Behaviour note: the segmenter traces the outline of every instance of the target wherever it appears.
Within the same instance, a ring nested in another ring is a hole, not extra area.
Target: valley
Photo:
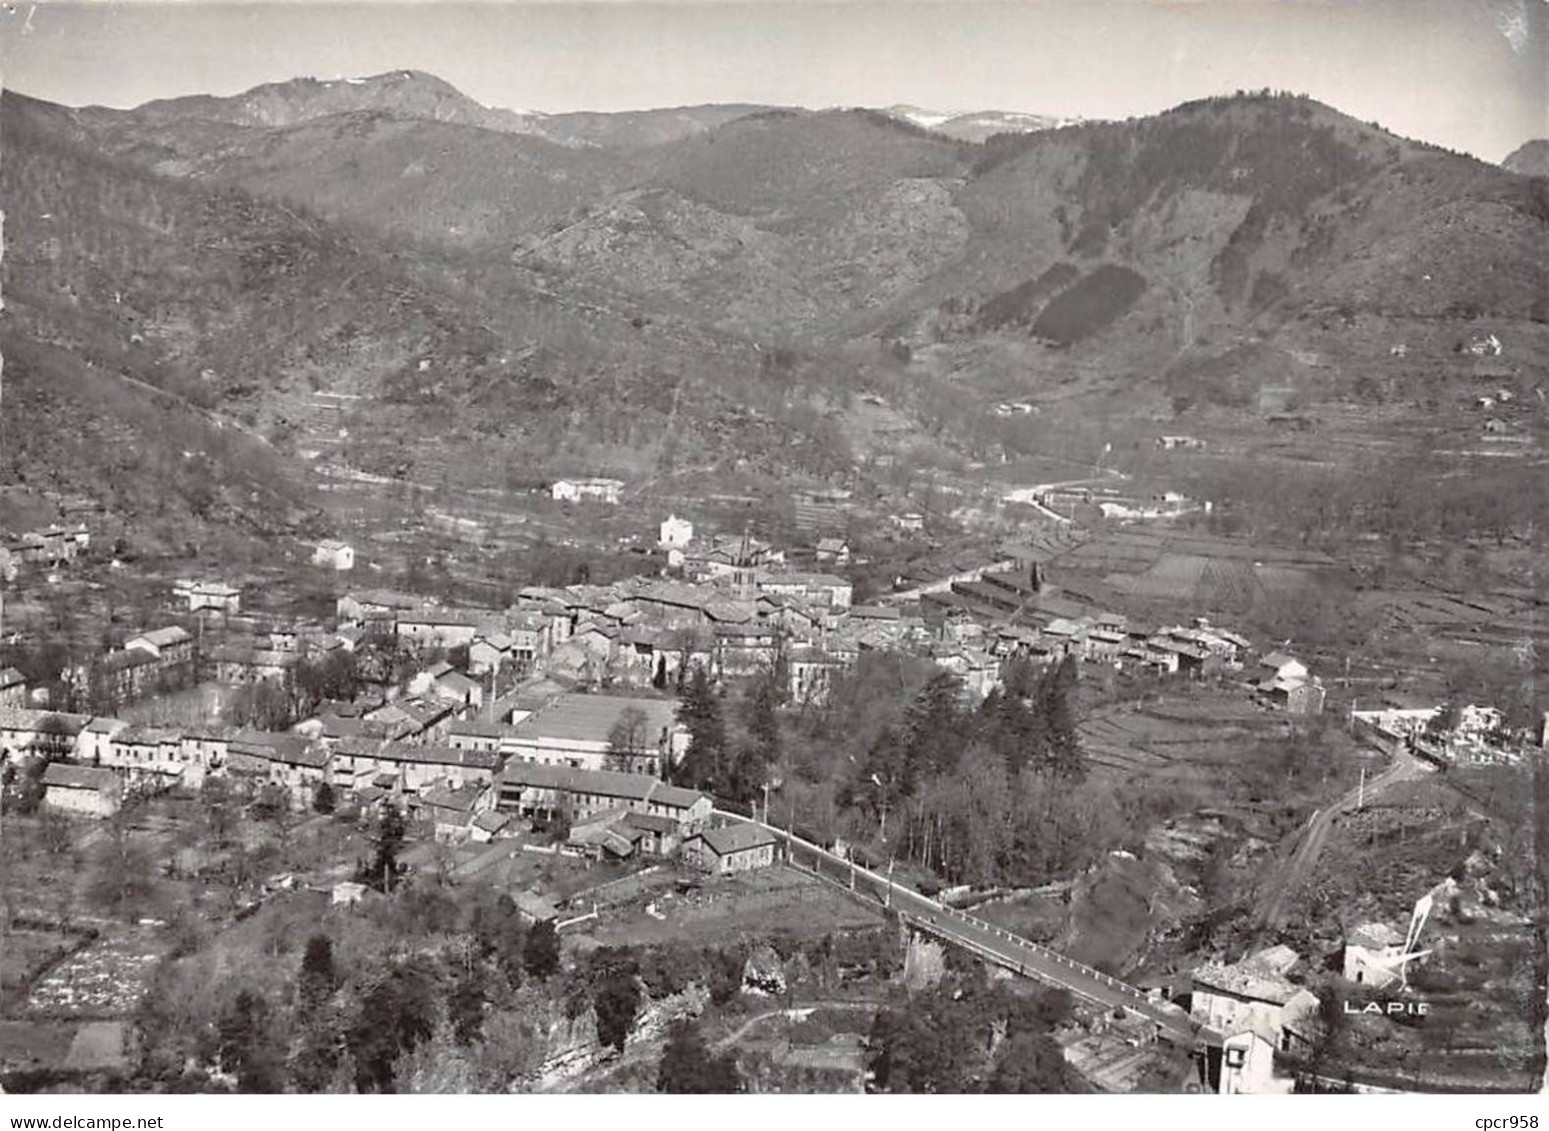
[[[1549,185],[1530,146],[1499,167],[1394,134],[1301,95],[1239,92],[1124,121],[733,104],[601,115],[487,108],[429,73],[402,70],[105,109],[0,95],[4,226],[0,525],[5,534],[0,740],[7,776],[7,957],[0,1077],[16,1089],[661,1091],[680,1055],[699,1090],[1044,1091],[1529,1090],[1543,1075],[1544,893],[1545,608],[1543,538],[1549,492]],[[1084,1002],[921,927],[945,907],[1011,947],[1047,946],[1146,1005]],[[1437,1004],[1431,1022],[1342,1011],[1389,989]],[[1391,941],[1423,901],[1428,962]],[[104,967],[123,971],[123,999],[76,1001]],[[112,813],[63,810],[88,778]],[[1265,1054],[1259,1077],[1233,1077],[1232,1049]]]

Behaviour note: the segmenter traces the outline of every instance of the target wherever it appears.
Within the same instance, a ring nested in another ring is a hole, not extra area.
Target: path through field
[[[1279,873],[1261,889],[1256,918],[1261,934],[1268,935],[1278,930],[1287,915],[1291,898],[1310,876],[1327,841],[1336,818],[1355,809],[1362,799],[1362,790],[1358,786],[1327,806],[1315,812],[1299,835],[1299,839]],[[1364,798],[1369,801],[1397,782],[1412,780],[1428,771],[1428,767],[1406,751],[1399,754],[1389,768],[1365,783]]]

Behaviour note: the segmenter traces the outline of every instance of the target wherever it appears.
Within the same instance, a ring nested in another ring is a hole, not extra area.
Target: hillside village
[[[1118,613],[1085,609],[1044,584],[1036,552],[1028,546],[979,565],[952,564],[936,578],[899,578],[897,593],[874,605],[851,605],[851,583],[837,574],[786,569],[783,551],[746,535],[695,542],[690,522],[671,515],[661,523],[660,542],[676,552],[666,577],[633,577],[611,585],[521,588],[515,605],[505,610],[444,606],[435,598],[388,590],[352,589],[340,595],[332,624],[284,623],[241,614],[239,588],[216,580],[180,580],[172,591],[180,619],[197,618],[194,630],[175,622],[128,637],[121,647],[63,674],[71,691],[127,708],[174,687],[206,682],[232,690],[263,687],[294,701],[303,670],[340,665],[351,671],[352,697],[316,701],[305,717],[273,733],[207,724],[183,731],[36,704],[14,668],[4,689],[11,712],[0,719],[0,746],[9,774],[27,776],[36,757],[115,772],[95,775],[100,800],[88,804],[73,793],[87,777],[45,786],[43,804],[106,816],[125,794],[198,789],[208,775],[233,775],[251,788],[277,785],[295,810],[311,809],[321,788],[417,806],[427,790],[484,787],[470,796],[457,831],[437,825],[437,836],[471,837],[473,817],[494,806],[507,762],[668,778],[687,750],[687,731],[674,717],[674,693],[695,672],[720,685],[779,672],[788,710],[824,702],[832,683],[866,652],[896,652],[925,660],[958,679],[966,703],[976,704],[1001,687],[1004,666],[1023,659],[1043,670],[1066,661],[1184,679],[1229,679],[1247,699],[1295,717],[1323,711],[1323,682],[1294,657],[1272,650],[1260,656],[1245,637],[1198,617],[1192,625],[1141,627]],[[365,676],[370,652],[386,649],[399,653],[391,678]],[[843,541],[824,540],[817,554],[843,555]],[[620,720],[636,724],[638,732],[621,744]]]
[[[1218,713],[1306,727],[1326,713],[1326,677],[1292,654],[1199,616],[1186,623],[1140,623],[1116,607],[1101,607],[1049,580],[1054,564],[1083,541],[1058,525],[1045,540],[917,567],[869,604],[855,605],[848,569],[858,564],[845,538],[822,537],[788,548],[743,533],[702,536],[691,519],[669,514],[657,526],[661,571],[604,584],[519,587],[508,609],[446,604],[427,594],[339,585],[331,619],[297,622],[244,610],[242,587],[211,577],[178,579],[164,597],[165,619],[33,692],[15,668],[0,673],[0,757],[9,809],[119,826],[176,799],[312,823],[338,813],[369,828],[403,822],[405,854],[385,880],[341,863],[252,881],[243,906],[255,911],[270,893],[311,885],[345,909],[427,867],[470,877],[505,868],[513,852],[550,852],[623,881],[669,866],[729,881],[782,867],[802,874],[790,825],[812,820],[798,794],[770,808],[788,789],[771,763],[760,777],[709,777],[690,785],[696,692],[731,699],[736,689],[767,687],[789,721],[822,709],[868,665],[890,657],[938,672],[969,717],[1008,695],[1007,683],[1069,672],[1083,685],[1122,679],[1219,704]],[[1182,997],[1192,1023],[1221,1035],[1220,1060],[1199,1060],[1200,1087],[1223,1092],[1281,1090],[1327,1049],[1317,995],[1285,974],[1303,960],[1285,944],[1256,955],[1195,965]],[[1549,741],[1549,717],[1530,734],[1487,705],[1362,709],[1348,703],[1356,741],[1404,766],[1515,767]],[[1345,939],[1344,982],[1386,990],[1414,946],[1376,919]],[[597,906],[544,884],[509,889],[521,906],[547,907],[545,923],[605,923]],[[343,577],[353,571],[353,548],[338,539],[320,542],[312,566]],[[218,710],[181,724],[169,706],[194,694]],[[1076,1031],[1066,1056],[1083,1065],[1104,1039]],[[837,837],[817,848],[875,864],[874,852]],[[48,704],[50,694],[68,696],[72,710]],[[1441,893],[1456,906],[1461,887]]]
[[[118,109],[4,93],[5,408],[0,427],[0,1085],[6,1092],[1519,1093],[1544,1080],[1549,722],[1542,573],[1549,368],[1549,180],[1403,136],[1291,91],[1237,91],[1130,118],[716,105],[612,114],[503,111],[419,70],[299,79]]]

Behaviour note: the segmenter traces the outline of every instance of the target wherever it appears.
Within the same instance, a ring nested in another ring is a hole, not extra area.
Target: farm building
[[[224,613],[237,613],[240,607],[240,590],[233,586],[217,581],[182,580],[174,585],[174,597],[186,600],[189,611],[211,610]]]
[[[312,564],[339,571],[350,571],[355,563],[355,553],[353,547],[339,540],[330,539],[321,541],[313,552]]]
[[[125,641],[124,647],[125,651],[133,649],[145,652],[156,658],[165,667],[179,665],[192,659],[194,646],[193,638],[188,631],[180,626],[174,625],[139,634]]]
[[[577,479],[564,479],[553,482],[550,489],[552,499],[556,501],[598,501],[610,504],[618,504],[624,484],[620,480],[608,478],[590,477]]]
[[[777,837],[768,829],[752,824],[739,824],[703,831],[685,841],[683,849],[685,859],[706,871],[724,875],[771,866],[774,862]]]
[[[1345,943],[1342,962],[1342,973],[1345,980],[1379,989],[1385,988],[1400,979],[1398,960],[1405,954],[1405,935],[1385,923],[1374,922],[1361,925],[1353,931]]]
[[[122,802],[122,784],[118,776],[110,770],[93,767],[74,766],[55,762],[46,767],[42,780],[44,788],[43,804],[60,812],[94,818],[106,818],[116,813]]]

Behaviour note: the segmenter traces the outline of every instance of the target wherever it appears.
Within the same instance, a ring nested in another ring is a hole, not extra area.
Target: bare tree
[[[623,710],[611,728],[609,734],[608,768],[628,772],[634,771],[637,759],[649,753],[648,717],[642,708],[631,705]]]

